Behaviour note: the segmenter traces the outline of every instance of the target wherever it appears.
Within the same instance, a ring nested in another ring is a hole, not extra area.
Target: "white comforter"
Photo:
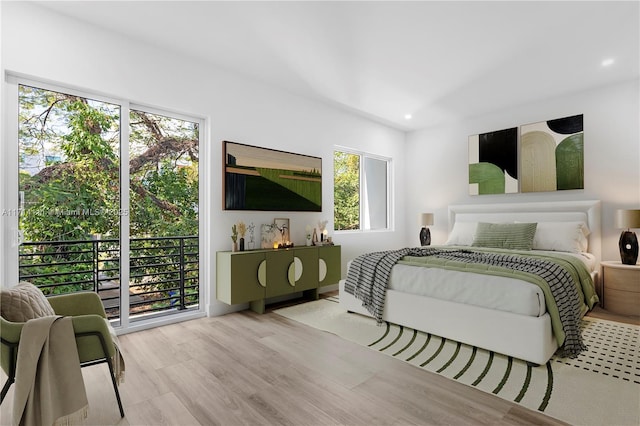
[[[444,300],[473,305],[530,316],[542,316],[546,311],[543,292],[539,287],[531,283],[512,278],[447,270],[435,268],[428,268],[397,264],[393,268],[390,278],[389,289]],[[590,271],[594,271],[596,265],[594,257],[587,253],[573,255],[582,260]]]

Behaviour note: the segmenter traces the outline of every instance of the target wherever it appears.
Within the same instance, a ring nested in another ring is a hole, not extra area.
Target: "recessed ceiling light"
[[[612,65],[614,63],[614,59],[610,58],[606,58],[608,59],[603,60],[601,64],[604,68],[605,67]]]
[[[412,117],[412,115],[410,114],[405,114],[404,118],[407,120],[410,120]]]

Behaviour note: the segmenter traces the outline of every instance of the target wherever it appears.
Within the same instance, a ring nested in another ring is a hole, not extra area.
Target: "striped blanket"
[[[363,306],[369,311],[379,324],[383,322],[382,315],[391,270],[396,263],[405,256],[431,256],[466,263],[476,263],[495,266],[540,276],[546,281],[557,306],[560,320],[565,336],[560,355],[574,357],[585,349],[579,327],[581,315],[581,296],[571,274],[562,266],[552,261],[513,254],[495,253],[466,250],[446,250],[431,248],[403,248],[405,249],[378,252],[362,255],[353,260],[347,274],[345,290],[363,302]]]

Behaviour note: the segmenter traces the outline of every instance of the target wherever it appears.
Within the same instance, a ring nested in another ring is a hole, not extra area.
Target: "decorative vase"
[[[627,230],[622,232],[619,241],[619,248],[621,259],[621,264],[631,265],[635,265],[637,261],[639,252],[639,246],[637,237],[635,233],[631,231]]]
[[[311,237],[309,235],[306,239],[306,244],[307,246],[311,246],[313,244],[312,241]]]
[[[239,251],[244,251],[245,249],[245,240],[243,237],[239,239]]]
[[[232,244],[231,252],[232,250],[232,252],[236,252],[238,250],[238,246],[237,242],[233,241]]]
[[[431,244],[431,237],[429,228],[426,227],[422,227],[419,235],[421,246],[427,246]]]
[[[314,245],[318,242],[318,238],[317,234],[316,229],[314,229],[312,237],[312,244],[314,244]]]

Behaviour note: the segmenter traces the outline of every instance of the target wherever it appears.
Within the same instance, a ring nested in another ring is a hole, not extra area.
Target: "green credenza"
[[[317,300],[319,287],[338,283],[341,277],[341,246],[324,246],[296,247],[288,249],[272,249],[237,252],[217,252],[217,299],[230,305],[249,302],[252,310],[263,314],[266,299],[303,291],[305,297]]]

